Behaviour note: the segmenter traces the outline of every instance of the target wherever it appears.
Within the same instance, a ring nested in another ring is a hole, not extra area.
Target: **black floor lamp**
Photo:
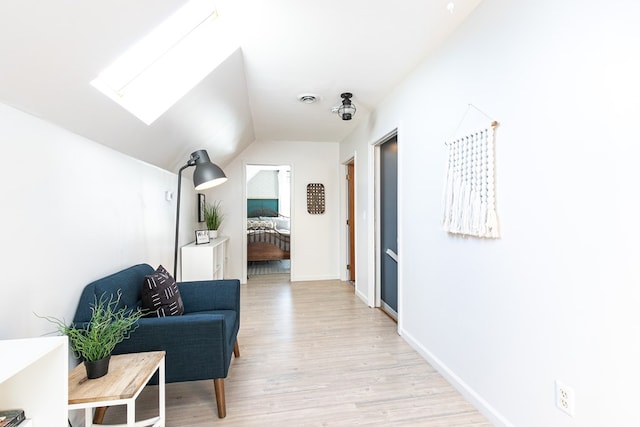
[[[174,279],[177,280],[177,269],[178,249],[179,227],[181,188],[181,175],[183,170],[194,165],[195,167],[193,178],[195,190],[203,190],[211,188],[225,182],[227,178],[221,168],[211,162],[206,150],[199,150],[192,153],[187,163],[178,170],[178,180],[175,238],[174,257]]]

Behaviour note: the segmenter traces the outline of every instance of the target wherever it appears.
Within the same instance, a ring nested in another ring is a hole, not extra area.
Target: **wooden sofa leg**
[[[236,338],[236,341],[234,345],[234,354],[236,358],[239,357],[240,357],[240,353],[239,348],[238,341]]]
[[[97,407],[95,410],[93,419],[93,423],[96,424],[102,424],[108,407],[104,406],[102,407]]]
[[[224,378],[215,378],[214,381],[214,385],[216,400],[218,411],[219,418],[223,418],[226,417],[226,408],[224,386]]]

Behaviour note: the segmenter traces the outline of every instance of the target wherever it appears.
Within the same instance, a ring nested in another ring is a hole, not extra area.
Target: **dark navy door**
[[[380,259],[381,267],[381,294],[382,306],[392,317],[397,317],[398,304],[397,265],[397,142],[397,135],[381,145],[380,152],[380,203],[381,227],[380,231],[381,241]]]

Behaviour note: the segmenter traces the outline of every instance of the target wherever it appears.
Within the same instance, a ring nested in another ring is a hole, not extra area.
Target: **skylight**
[[[228,42],[230,38],[223,35],[217,11],[211,0],[190,0],[188,3],[120,57],[91,83],[94,87],[132,113],[147,125],[152,123],[227,58],[237,47]]]

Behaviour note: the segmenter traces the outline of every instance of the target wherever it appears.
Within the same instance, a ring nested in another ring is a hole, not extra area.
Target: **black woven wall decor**
[[[311,183],[307,185],[307,212],[310,214],[323,214],[325,211],[325,192],[324,185],[320,183]]]

